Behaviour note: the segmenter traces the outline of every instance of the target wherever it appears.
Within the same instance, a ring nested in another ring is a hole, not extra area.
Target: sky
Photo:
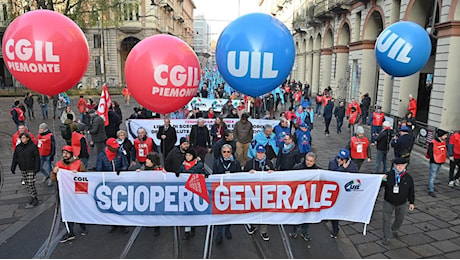
[[[194,15],[203,15],[207,19],[209,24],[211,28],[211,39],[218,40],[219,35],[228,24],[232,21],[241,16],[245,14],[259,11],[258,2],[261,0],[193,0],[195,4],[196,8],[194,11]]]

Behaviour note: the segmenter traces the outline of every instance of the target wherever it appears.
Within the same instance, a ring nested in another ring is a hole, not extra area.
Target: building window
[[[94,48],[101,48],[102,45],[101,36],[100,34],[94,34]]]
[[[2,7],[3,11],[3,21],[7,21],[8,19],[8,10],[7,5],[4,4]]]

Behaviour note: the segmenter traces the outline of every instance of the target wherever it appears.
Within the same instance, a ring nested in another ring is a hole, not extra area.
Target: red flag
[[[104,119],[104,124],[106,127],[109,123],[108,116],[108,108],[112,106],[112,101],[110,95],[108,91],[107,85],[104,82],[103,86],[100,100],[98,105],[97,114]]]
[[[205,200],[208,204],[210,203],[209,198],[209,196],[206,184],[204,175],[200,174],[191,174],[187,181],[185,185],[185,188],[191,191],[199,196]]]

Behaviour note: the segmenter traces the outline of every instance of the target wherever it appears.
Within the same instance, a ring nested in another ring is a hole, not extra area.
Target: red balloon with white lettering
[[[193,50],[183,41],[176,37],[169,35],[162,34],[149,37],[141,41],[132,49],[127,58],[125,66],[125,78],[129,91],[137,102],[152,111],[158,113],[165,114],[176,111],[184,106],[194,97],[198,90],[200,81],[200,66],[199,61]]]
[[[45,10],[35,10],[23,14],[14,20],[7,28],[3,37],[2,50],[5,64],[13,76],[22,84],[28,88],[37,92],[48,95],[55,95],[71,88],[79,82],[85,73],[87,69],[89,61],[89,50],[86,38],[81,29],[70,19],[63,15],[53,11]]]

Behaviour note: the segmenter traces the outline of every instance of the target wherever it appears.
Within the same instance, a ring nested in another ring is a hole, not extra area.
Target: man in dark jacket
[[[210,134],[208,128],[205,124],[205,122],[203,118],[199,118],[198,117],[197,124],[192,126],[190,134],[190,146],[193,147],[200,159],[204,161],[207,152],[211,152],[211,147]]]
[[[115,172],[119,173],[120,171],[127,170],[129,165],[124,155],[119,149],[120,146],[115,138],[108,138],[106,144],[105,150],[98,155],[96,163],[96,171],[102,171]]]
[[[104,149],[107,138],[105,130],[104,120],[98,115],[97,114],[95,110],[93,109],[94,110],[90,110],[91,118],[91,123],[89,126],[89,134],[90,132],[92,138],[92,142],[94,142],[94,145],[96,152],[97,157]]]
[[[276,162],[276,164],[275,168],[278,170],[282,171],[287,170],[291,170],[294,166],[295,165],[301,162],[302,156],[299,151],[299,150],[293,140],[293,136],[289,134],[285,136],[284,140],[284,144],[280,149]]]
[[[333,99],[329,100],[328,100],[323,112],[323,116],[325,120],[325,127],[326,125],[325,131],[325,135],[328,136],[329,136],[330,132],[329,131],[329,126],[331,122],[333,114],[334,103]]]
[[[173,172],[176,173],[178,172],[181,165],[185,159],[185,151],[189,149],[189,142],[186,137],[182,137],[181,139],[180,137],[180,142],[179,146],[174,147],[168,154],[168,155],[165,160],[165,170],[169,172]]]
[[[232,148],[232,155],[235,156],[236,146],[236,142],[235,142],[232,130],[226,129],[224,131],[224,138],[221,139],[214,144],[212,148],[214,157],[217,160],[221,154],[221,149],[224,144],[227,144],[231,146]]]
[[[415,197],[413,177],[406,172],[407,162],[404,158],[399,157],[394,159],[393,163],[394,165],[390,171],[385,175],[382,182],[382,186],[385,189],[383,207],[383,229],[384,237],[381,244],[388,245],[392,233],[393,237],[397,238],[399,235],[398,231],[404,220],[407,209],[407,201],[409,201],[409,211],[413,211],[415,207],[414,205]],[[394,211],[395,213],[395,221],[391,225],[391,219]]]
[[[28,92],[24,100],[24,104],[26,104],[28,112],[29,119],[35,119],[33,108],[34,102],[32,94],[29,92]]]
[[[376,134],[375,140],[377,144],[376,146],[377,150],[376,162],[375,167],[375,173],[379,172],[380,165],[382,162],[383,166],[383,173],[387,172],[386,162],[388,150],[389,150],[389,144],[391,140],[391,124],[388,120],[382,123],[383,129],[380,133]]]
[[[343,124],[343,122],[345,115],[345,110],[344,101],[340,101],[339,104],[339,106],[334,109],[334,116],[336,117],[337,123],[337,134],[340,134],[341,132],[341,128]]]
[[[108,122],[109,122],[107,126],[105,126],[106,137],[109,138],[117,138],[117,132],[119,129],[120,122],[121,120],[114,110],[112,108],[112,106],[111,106],[108,111]]]
[[[409,135],[410,129],[406,126],[402,126],[400,130],[399,131],[399,136],[397,135],[396,134],[391,142],[391,145],[394,149],[394,156],[395,158],[400,157],[402,157],[406,159],[408,164],[409,162],[410,164],[410,157],[415,138],[410,134]]]
[[[332,159],[329,163],[328,170],[342,172],[358,173],[358,168],[356,164],[351,160],[349,150],[345,149],[342,149],[337,155],[336,157]],[[331,220],[332,228],[332,232],[330,235],[331,238],[337,239],[337,236],[339,231],[338,220]]]
[[[160,145],[160,150],[163,155],[163,159],[165,159],[170,151],[174,148],[177,138],[176,129],[172,126],[170,124],[170,119],[165,117],[164,121],[164,125],[159,127],[159,129],[157,133],[157,139],[161,140]]]
[[[39,151],[36,145],[31,141],[31,136],[27,133],[21,133],[19,136],[21,143],[17,145],[13,155],[13,158],[11,166],[11,171],[14,175],[17,165],[21,171],[22,176],[27,186],[30,197],[30,199],[25,208],[32,208],[38,205],[39,202],[37,197],[37,193],[35,185],[35,174],[40,171],[40,158]]]
[[[371,98],[370,98],[368,93],[365,93],[361,101],[360,107],[362,112],[362,122],[367,122],[368,111],[371,103]]]

